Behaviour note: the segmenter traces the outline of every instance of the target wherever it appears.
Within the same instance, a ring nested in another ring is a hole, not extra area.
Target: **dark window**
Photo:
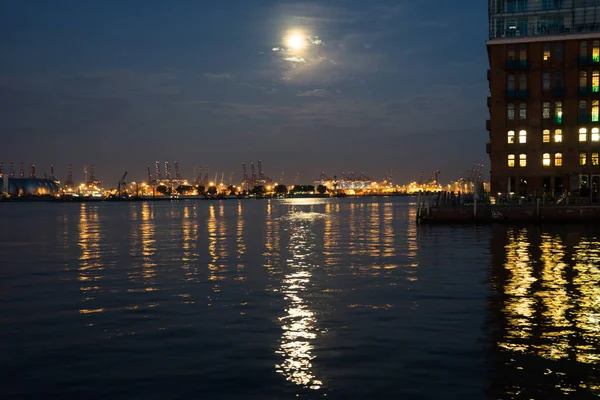
[[[579,116],[582,117],[586,116],[587,114],[587,101],[585,100],[581,100],[579,103]]]
[[[585,58],[583,57],[587,57],[588,51],[587,41],[584,41],[580,42],[580,57]]]
[[[558,42],[560,43],[556,43],[555,48],[555,53],[554,55],[557,61],[562,61],[563,59],[563,47],[562,43]]]
[[[525,103],[521,103],[519,106],[519,119],[521,120],[525,120],[527,117],[527,104]]]
[[[527,90],[527,77],[525,74],[521,74],[519,78],[519,90]]]
[[[510,90],[515,90],[516,88],[515,75],[513,74],[509,74],[507,78],[507,89]]]
[[[554,87],[557,88],[562,88],[563,86],[563,76],[562,72],[558,71],[560,72],[556,72],[554,76]]]
[[[511,61],[514,61],[515,59],[515,49],[513,46],[509,46],[507,52],[507,59]]]
[[[550,85],[551,87],[550,80],[551,82],[551,77],[550,73],[544,73],[543,76],[543,90],[550,90]]]

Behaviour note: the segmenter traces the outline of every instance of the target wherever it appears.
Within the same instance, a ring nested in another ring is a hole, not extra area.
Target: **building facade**
[[[490,93],[488,100],[490,118],[487,122],[490,140],[487,147],[491,163],[491,193],[504,195],[511,193],[522,196],[538,196],[545,194],[553,198],[577,191],[599,200],[600,170],[600,0],[489,0],[490,35],[487,45],[490,67],[488,74]]]

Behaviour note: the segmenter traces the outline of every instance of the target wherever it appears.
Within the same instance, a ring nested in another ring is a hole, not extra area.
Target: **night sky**
[[[65,179],[67,164],[73,163],[76,181],[82,179],[83,164],[95,164],[98,178],[106,182],[117,181],[126,169],[133,179],[146,177],[146,166],[158,160],[178,161],[183,175],[191,179],[194,166],[208,164],[212,172],[234,172],[237,180],[241,179],[241,163],[262,160],[266,174],[278,179],[283,171],[289,184],[299,171],[301,183],[311,183],[323,171],[330,175],[344,171],[364,172],[374,178],[382,178],[386,170],[394,169],[397,184],[418,179],[421,171],[441,170],[440,180],[449,181],[476,163],[489,165],[485,151],[488,90],[486,76],[487,3],[482,1],[414,0],[331,0],[314,2],[255,0],[164,0],[32,1],[23,0],[0,2],[0,161],[35,163],[41,176],[54,163],[59,178]]]

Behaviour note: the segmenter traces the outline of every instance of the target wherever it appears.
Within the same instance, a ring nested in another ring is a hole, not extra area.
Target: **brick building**
[[[489,0],[489,17],[490,35],[487,45],[490,66],[488,77],[491,95],[488,99],[490,118],[487,123],[490,139],[487,148],[491,163],[491,192],[495,194],[513,193],[525,196],[546,194],[555,198],[567,192],[579,191],[583,185],[595,200],[600,200],[600,0]]]

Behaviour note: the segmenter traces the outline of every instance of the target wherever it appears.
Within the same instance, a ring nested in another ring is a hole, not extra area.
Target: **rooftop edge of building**
[[[580,34],[600,32],[600,0],[489,0],[488,14],[489,18],[489,39],[503,39],[511,37],[528,37],[553,36],[567,34]]]
[[[574,40],[583,40],[596,38],[600,39],[600,30],[597,32],[578,34],[571,33],[569,34],[561,34],[542,36],[520,36],[510,37],[494,38],[486,40],[486,45],[495,45],[513,43],[520,43],[543,42],[559,41]]]

